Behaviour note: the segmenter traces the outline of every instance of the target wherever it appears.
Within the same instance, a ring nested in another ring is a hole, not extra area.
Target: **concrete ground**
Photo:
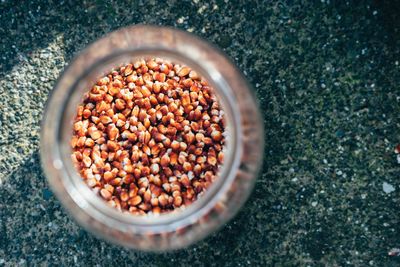
[[[394,152],[394,146],[400,142],[400,14],[400,6],[393,1],[294,1],[159,1],[3,1],[0,6],[0,266],[69,265],[86,266],[138,265],[144,266],[400,266],[400,257],[387,256],[391,249],[400,247],[400,165]],[[254,87],[264,116],[265,128],[265,152],[264,165],[253,193],[241,212],[219,232],[190,248],[172,253],[154,254],[128,250],[97,239],[80,228],[65,212],[50,190],[41,169],[38,155],[40,122],[44,105],[57,78],[70,60],[87,45],[107,33],[118,28],[139,23],[169,25],[195,33],[223,49],[245,74]]]

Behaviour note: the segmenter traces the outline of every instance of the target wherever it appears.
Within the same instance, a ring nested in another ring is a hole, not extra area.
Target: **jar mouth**
[[[117,222],[122,223],[128,228],[134,227],[133,231],[141,231],[151,226],[151,232],[164,232],[169,227],[172,232],[177,226],[182,227],[197,220],[213,208],[225,191],[229,189],[231,183],[234,179],[236,171],[240,164],[241,146],[237,145],[241,138],[241,115],[236,106],[237,101],[232,93],[228,83],[220,72],[213,65],[201,60],[202,54],[183,54],[178,51],[159,46],[140,48],[122,49],[97,60],[83,71],[81,75],[77,77],[66,93],[67,97],[58,108],[59,118],[59,124],[55,128],[56,141],[51,150],[53,161],[53,167],[59,170],[61,180],[70,196],[77,205],[92,217],[115,227]],[[76,170],[71,159],[72,150],[70,146],[70,142],[72,135],[72,124],[76,109],[83,96],[96,81],[112,69],[142,58],[159,58],[189,66],[207,80],[214,91],[225,115],[226,125],[226,138],[224,163],[220,166],[217,178],[201,197],[183,209],[176,210],[156,216],[152,215],[135,215],[119,211],[108,205],[88,187]]]

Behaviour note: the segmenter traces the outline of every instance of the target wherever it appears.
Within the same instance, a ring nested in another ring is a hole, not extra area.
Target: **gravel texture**
[[[257,1],[251,2],[203,1],[51,1],[41,3],[37,1],[16,2],[2,0],[0,7],[0,266],[62,265],[103,266],[136,264],[147,266],[400,266],[400,257],[387,256],[391,249],[400,247],[400,167],[393,147],[400,142],[400,74],[400,6],[393,1],[319,1]],[[71,58],[92,41],[117,28],[140,23],[169,25],[195,33],[222,48],[246,75],[256,91],[265,120],[266,139],[264,167],[251,197],[238,216],[217,233],[190,248],[167,254],[153,254],[127,250],[99,240],[87,233],[68,217],[49,189],[39,164],[38,149],[40,122],[45,102],[58,76]]]

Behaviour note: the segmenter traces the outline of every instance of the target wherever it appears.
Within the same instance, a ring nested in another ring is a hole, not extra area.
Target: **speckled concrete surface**
[[[62,265],[99,266],[125,265],[156,266],[400,266],[400,257],[388,257],[388,250],[400,246],[400,166],[393,151],[394,146],[400,142],[400,48],[400,7],[396,3],[330,1],[326,0],[313,4],[309,1],[264,1],[244,2],[204,1],[157,1],[106,1],[51,1],[45,2],[29,1],[17,4],[13,1],[1,1],[0,8],[0,266]],[[40,167],[38,154],[39,124],[44,104],[57,77],[71,58],[88,44],[104,34],[120,27],[140,23],[170,25],[196,33],[222,48],[243,71],[254,86],[265,118],[266,139],[264,167],[251,198],[238,216],[219,232],[190,248],[167,254],[152,254],[126,250],[99,240],[84,231],[67,216],[49,189]]]

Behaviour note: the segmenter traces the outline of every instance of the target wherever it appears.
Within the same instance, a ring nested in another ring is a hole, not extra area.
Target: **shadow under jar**
[[[62,204],[83,227],[96,235],[121,245],[142,250],[163,251],[185,247],[205,237],[220,227],[236,214],[251,192],[262,161],[263,151],[263,125],[255,100],[243,76],[221,52],[200,39],[188,33],[169,28],[150,26],[133,26],[116,31],[93,43],[75,58],[59,79],[48,101],[42,125],[41,140],[41,155],[43,168],[51,187]],[[71,159],[72,150],[70,144],[73,133],[72,129],[77,107],[82,101],[83,95],[102,77],[112,70],[141,59],[160,58],[189,67],[205,78],[214,91],[224,113],[225,127],[225,137],[224,160],[218,171],[218,177],[200,197],[187,207],[158,215],[135,215],[120,211],[110,206],[88,187],[77,171]]]

